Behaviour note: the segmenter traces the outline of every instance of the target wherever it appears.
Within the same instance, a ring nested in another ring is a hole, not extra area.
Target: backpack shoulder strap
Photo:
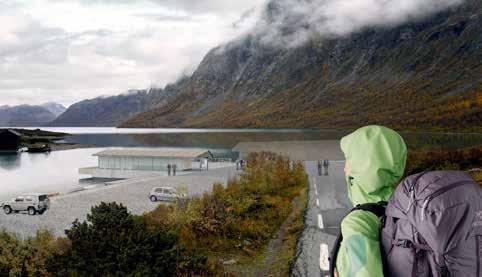
[[[356,207],[351,210],[351,212],[358,210],[361,210],[370,212],[374,214],[378,217],[380,218],[384,216],[387,204],[387,202],[379,202],[377,203],[369,203],[357,205]]]
[[[388,202],[379,202],[377,203],[370,203],[362,204],[358,205],[351,210],[346,216],[352,212],[357,210],[361,210],[373,213],[383,221],[385,214],[385,210]],[[340,227],[340,230],[335,241],[329,258],[330,276],[333,277],[335,276],[336,261],[340,246],[343,239],[342,233]]]

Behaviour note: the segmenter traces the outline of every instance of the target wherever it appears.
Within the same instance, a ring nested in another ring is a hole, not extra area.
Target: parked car
[[[9,201],[2,204],[3,209],[6,214],[16,213],[26,211],[30,215],[42,214],[50,208],[50,200],[47,194],[31,193],[33,194],[27,194],[14,198]]]
[[[180,193],[178,193],[176,189],[171,187],[156,187],[151,190],[151,191],[149,195],[149,199],[153,202],[162,201],[176,201],[180,199],[184,199],[186,198],[186,194]]]

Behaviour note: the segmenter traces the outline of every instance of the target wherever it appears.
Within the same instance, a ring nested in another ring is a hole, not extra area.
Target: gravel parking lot
[[[221,183],[226,184],[228,179],[233,177],[238,174],[234,166],[227,166],[229,167],[218,168],[207,171],[194,171],[185,175],[166,177],[168,176],[126,180],[109,183],[109,185],[98,188],[55,197],[51,199],[51,207],[44,215],[30,216],[26,214],[18,214],[6,215],[0,210],[0,227],[8,231],[17,233],[19,236],[24,237],[34,236],[38,230],[48,230],[57,236],[64,235],[64,230],[69,228],[75,219],[84,220],[89,212],[91,207],[102,202],[115,202],[124,204],[134,214],[141,214],[152,210],[160,203],[153,203],[149,201],[148,194],[152,188],[158,186],[187,187],[189,196],[202,194],[204,192],[211,191],[214,183]]]

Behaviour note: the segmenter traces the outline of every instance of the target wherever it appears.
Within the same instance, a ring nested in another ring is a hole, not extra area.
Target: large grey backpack
[[[388,203],[370,203],[359,205],[352,210],[362,210],[373,213],[380,218],[382,227],[380,235],[384,275],[390,277],[426,277],[431,276],[440,277],[482,277],[482,188],[467,173],[456,171],[433,171],[409,176],[399,185]],[[335,241],[330,258],[330,275],[334,276],[337,254],[343,238],[340,233]]]
[[[418,174],[408,177],[397,187],[385,210],[385,215],[382,219],[381,246],[385,275],[395,277],[404,276],[453,276],[482,277],[482,188],[468,174],[458,171],[435,171]]]

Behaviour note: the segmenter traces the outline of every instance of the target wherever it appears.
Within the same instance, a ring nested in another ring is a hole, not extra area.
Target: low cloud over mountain
[[[464,0],[341,0],[277,0],[271,2],[267,5],[266,10],[253,31],[263,43],[277,46],[290,47],[299,46],[314,38],[327,38],[339,36],[345,36],[351,33],[359,31],[365,28],[378,27],[386,28],[412,21],[428,16],[454,6],[461,4]]]

